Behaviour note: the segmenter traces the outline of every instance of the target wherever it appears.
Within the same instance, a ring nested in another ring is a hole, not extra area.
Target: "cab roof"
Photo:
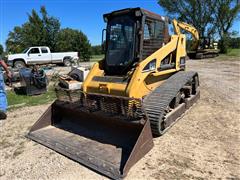
[[[116,16],[126,14],[133,14],[135,17],[138,12],[140,16],[144,16],[148,17],[152,19],[160,20],[161,21],[165,21],[166,19],[166,17],[158,15],[159,14],[154,13],[139,7],[135,8],[128,8],[115,11],[113,11],[110,13],[104,14],[103,17],[105,21],[110,18],[114,16]]]

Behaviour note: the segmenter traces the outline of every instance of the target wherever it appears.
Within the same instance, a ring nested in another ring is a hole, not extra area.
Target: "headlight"
[[[143,72],[154,71],[156,68],[156,59],[155,59],[151,61],[144,67]]]

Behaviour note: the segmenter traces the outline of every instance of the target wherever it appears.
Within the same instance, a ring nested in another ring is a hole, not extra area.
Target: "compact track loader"
[[[193,105],[200,96],[199,89],[199,80],[197,72],[185,71],[186,46],[186,39],[184,34],[168,35],[168,19],[140,8],[132,8],[112,12],[104,15],[104,19],[107,23],[105,46],[105,58],[97,63],[93,66],[83,84],[81,93],[79,91],[79,100],[73,103],[60,100],[56,100],[42,116],[33,126],[27,136],[31,139],[48,147],[94,170],[111,178],[117,179],[126,176],[130,168],[147,153],[153,148],[153,138],[164,134],[184,113],[188,109]]]

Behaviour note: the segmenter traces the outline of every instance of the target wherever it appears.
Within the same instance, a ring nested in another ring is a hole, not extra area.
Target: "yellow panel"
[[[138,64],[135,71],[134,72],[131,80],[128,87],[127,88],[127,96],[131,97],[140,98],[147,94],[146,93],[152,89],[156,88],[161,83],[153,83],[152,85],[148,84],[144,84],[149,82],[150,81],[146,79],[151,77],[148,76],[155,76],[156,78],[160,78],[160,76],[169,75],[179,70],[180,70],[180,57],[185,56],[186,52],[184,48],[185,44],[184,39],[185,36],[180,37],[182,36],[173,35],[172,37],[171,35],[171,41],[154,53]],[[156,70],[161,66],[161,61],[168,55],[173,52],[177,50],[176,63],[176,67],[172,69],[168,70],[160,71]],[[146,65],[154,59],[156,59],[156,69],[151,71],[145,72],[143,70]],[[178,43],[181,38],[182,42]],[[180,47],[182,48],[180,49],[176,49]],[[180,51],[182,52],[177,52]]]
[[[172,73],[168,73],[168,74],[161,75],[159,76],[155,76],[152,74],[148,76],[145,80],[145,84],[150,91],[152,91],[157,87],[159,86],[167,79],[172,75]]]
[[[100,68],[99,62],[93,66],[84,83],[83,84],[83,91],[86,92],[98,93],[115,95],[120,96],[124,96],[138,98],[142,98],[157,87],[172,74],[180,70],[180,58],[186,56],[185,43],[185,35],[171,35],[171,41],[151,55],[144,60],[139,63],[131,76],[131,79],[129,83],[124,84],[109,82],[101,82],[92,80],[94,76],[104,76],[104,72]],[[166,56],[170,54],[176,50],[176,59],[171,61],[176,61],[176,65],[173,69],[160,71],[158,70],[161,64],[161,62]],[[156,69],[148,71],[143,71],[146,65],[156,58]]]
[[[106,94],[120,96],[126,96],[126,90],[127,84],[114,83],[102,82],[96,81],[92,81],[88,84],[87,91],[85,92],[91,93],[95,93]]]

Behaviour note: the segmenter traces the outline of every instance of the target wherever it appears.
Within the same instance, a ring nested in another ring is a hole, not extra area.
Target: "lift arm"
[[[188,24],[183,22],[179,22],[175,19],[172,20],[174,21],[172,21],[175,33],[175,34],[180,35],[181,33],[181,29],[182,29],[190,33],[193,37],[195,41],[193,49],[197,49],[198,48],[199,38],[199,34],[196,28]]]

